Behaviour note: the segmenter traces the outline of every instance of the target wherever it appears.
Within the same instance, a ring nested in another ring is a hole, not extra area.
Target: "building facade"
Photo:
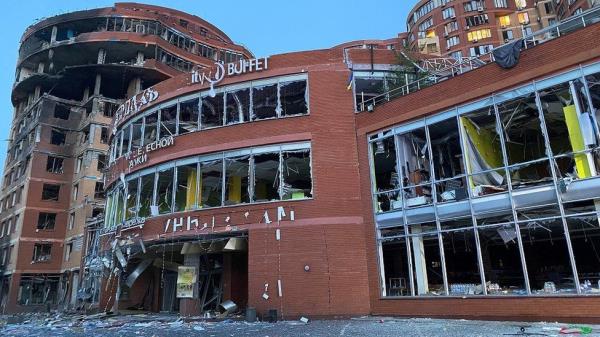
[[[555,1],[549,0],[536,1],[530,0],[483,0],[465,1],[443,0],[422,0],[417,3],[409,13],[407,20],[407,25],[409,48],[427,54],[453,58],[470,57],[477,57],[488,52],[496,47],[550,26],[556,23],[556,6]],[[563,18],[570,16],[570,12],[564,14]]]
[[[2,186],[0,222],[0,303],[3,311],[12,312],[81,307],[81,299],[98,301],[98,287],[88,284],[80,288],[87,272],[86,260],[96,253],[93,249],[94,236],[86,237],[86,223],[96,227],[103,218],[105,200],[103,172],[108,163],[107,154],[111,120],[117,108],[128,97],[159,82],[191,69],[205,67],[219,60],[228,62],[252,56],[245,48],[236,45],[220,30],[199,18],[173,10],[158,7],[123,3],[111,7],[60,15],[39,22],[29,27],[22,37],[12,96],[14,111]]]
[[[600,244],[598,169],[600,88],[600,9],[591,9],[557,25],[555,34],[542,33],[522,51],[518,63],[508,70],[490,61],[488,53],[466,68],[460,63],[425,73],[427,58],[400,50],[407,35],[387,40],[353,41],[326,49],[257,57],[240,48],[241,58],[198,57],[188,66],[175,59],[176,72],[152,76],[119,96],[107,127],[106,166],[102,172],[106,202],[97,217],[88,214],[79,279],[74,302],[105,311],[126,309],[171,312],[194,316],[221,313],[231,300],[241,309],[254,307],[260,316],[290,319],[375,314],[405,316],[534,320],[600,321],[600,262],[596,249]],[[8,265],[7,311],[35,309],[35,302],[23,302],[23,293],[37,300],[42,275],[28,258],[17,267]],[[70,211],[77,185],[77,155],[71,155],[73,171],[66,185],[63,207]],[[57,267],[57,300],[72,293],[64,292],[63,263]],[[164,65],[155,45],[155,63],[149,58],[135,74],[153,74],[146,65]],[[45,242],[45,237],[17,235],[10,234],[11,242]],[[171,10],[130,4],[120,4],[135,12]],[[44,281],[39,302],[47,303],[52,288]],[[190,23],[211,27],[202,21],[173,12]],[[22,275],[36,272],[33,289]],[[143,37],[163,45],[163,38],[151,35]],[[226,38],[215,27],[206,35]],[[65,235],[49,242],[69,244]],[[180,58],[191,42],[184,40]],[[139,35],[127,35],[127,43]]]

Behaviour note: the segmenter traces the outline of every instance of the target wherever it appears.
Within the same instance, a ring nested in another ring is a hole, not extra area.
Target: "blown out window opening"
[[[188,158],[146,169],[127,177],[124,184],[120,180],[107,194],[107,214],[105,228],[113,228],[126,221],[184,211],[236,205],[291,200],[301,200],[313,198],[311,151],[310,143],[291,144],[268,146],[239,150]]]
[[[130,152],[162,138],[170,136],[175,136],[206,129],[262,120],[305,115],[309,115],[309,92],[307,75],[303,74],[282,77],[274,79],[253,81],[241,84],[236,84],[216,89],[213,97],[206,92],[182,97],[173,101],[163,103],[124,125],[112,140],[111,155],[112,161]]]
[[[548,296],[581,294],[600,295],[600,258],[597,252],[600,247],[599,138],[600,88],[597,84],[600,77],[600,65],[595,64],[516,88],[417,122],[398,126],[369,137],[373,200],[378,236],[382,296]],[[377,214],[388,212],[384,218]]]

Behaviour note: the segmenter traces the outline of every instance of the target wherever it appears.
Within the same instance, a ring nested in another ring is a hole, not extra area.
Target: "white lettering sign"
[[[137,166],[142,164],[148,161],[148,154],[151,152],[168,147],[174,145],[174,136],[169,136],[160,139],[154,142],[147,144],[143,147],[141,147],[134,151],[130,152],[127,158],[128,162],[128,168],[130,169]]]
[[[191,84],[204,84],[205,82],[210,84],[211,88],[216,84],[222,81],[226,75],[231,76],[260,71],[268,69],[268,57],[263,58],[245,59],[240,60],[237,62],[228,63],[225,68],[224,63],[216,62],[216,69],[214,75],[212,70],[207,73],[203,72],[202,73],[197,69],[192,70],[191,75]]]
[[[125,118],[130,115],[136,114],[140,111],[142,107],[154,101],[159,97],[159,93],[153,88],[148,88],[139,94],[135,95],[129,99],[124,103],[120,105],[115,114],[113,122],[113,134],[117,133],[116,132],[116,126]]]

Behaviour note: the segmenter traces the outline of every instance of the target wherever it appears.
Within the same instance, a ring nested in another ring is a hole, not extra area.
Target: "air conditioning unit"
[[[479,7],[477,8],[478,12],[483,12],[484,10],[484,8],[483,7]]]
[[[446,32],[444,33],[444,37],[448,37],[449,34]]]
[[[509,39],[505,39],[504,42],[507,43],[509,42]]]
[[[447,47],[447,51],[449,51],[451,48],[452,47]]]
[[[479,40],[475,39],[471,41],[474,43],[477,43],[478,41]]]
[[[467,25],[466,27],[465,25],[465,30],[469,30],[470,28],[471,27]]]

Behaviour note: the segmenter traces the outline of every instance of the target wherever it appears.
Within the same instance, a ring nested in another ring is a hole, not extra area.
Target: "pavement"
[[[532,323],[484,321],[430,319],[419,318],[405,319],[386,317],[367,317],[339,320],[310,320],[306,323],[299,321],[283,321],[275,323],[258,322],[250,323],[238,320],[209,321],[200,319],[185,319],[172,315],[148,314],[106,317],[96,316],[89,317],[74,315],[48,315],[37,314],[24,316],[0,316],[0,336],[87,336],[122,336],[133,337],[137,336],[160,337],[180,336],[233,337],[241,336],[286,337],[324,336],[347,337],[397,337],[401,336],[436,337],[440,336],[457,337],[518,336],[568,336],[560,332],[574,332],[573,336],[600,336],[600,325],[576,325],[544,322]]]

